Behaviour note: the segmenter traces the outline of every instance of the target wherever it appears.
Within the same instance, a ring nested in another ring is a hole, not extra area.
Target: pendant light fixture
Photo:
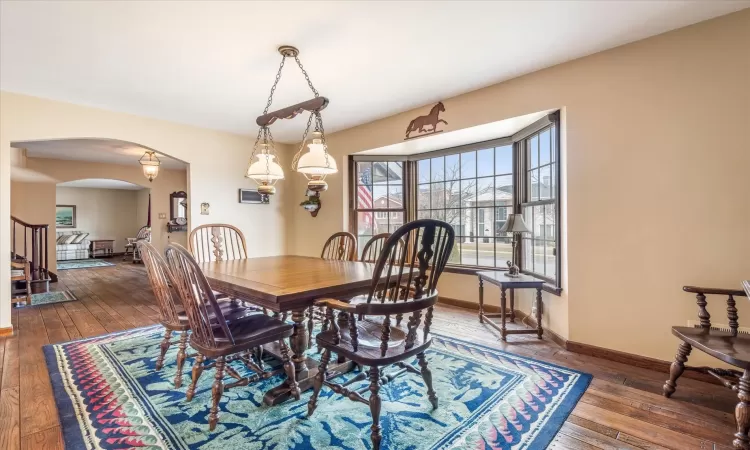
[[[142,166],[143,173],[146,178],[151,182],[158,176],[159,172],[160,164],[160,159],[156,156],[154,151],[146,151],[143,156],[139,160],[139,162]]]
[[[299,53],[297,48],[290,46],[280,46],[278,50],[282,59],[263,114],[257,118],[256,122],[260,127],[251,156],[251,162],[246,172],[246,177],[253,179],[258,185],[258,192],[264,194],[275,194],[274,184],[279,180],[284,178],[283,170],[275,160],[277,157],[271,132],[269,126],[279,119],[291,119],[303,111],[309,111],[310,114],[300,148],[292,161],[292,169],[304,175],[309,180],[308,189],[318,192],[328,189],[325,180],[326,175],[338,172],[334,158],[328,155],[322,119],[320,112],[328,105],[328,99],[319,95],[298,57]],[[286,58],[293,58],[300,69],[314,95],[313,99],[269,113],[275,91],[282,73]],[[307,145],[309,152],[303,152],[314,119],[315,124],[311,142]]]

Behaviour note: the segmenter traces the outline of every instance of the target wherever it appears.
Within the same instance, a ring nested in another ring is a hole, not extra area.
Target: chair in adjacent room
[[[427,395],[432,408],[437,408],[438,400],[425,354],[432,342],[430,331],[434,306],[438,300],[437,282],[448,260],[454,241],[454,229],[445,222],[429,219],[422,219],[404,225],[387,239],[374,269],[372,288],[367,295],[355,297],[349,303],[334,299],[321,299],[315,304],[326,308],[326,318],[322,330],[316,337],[317,344],[323,351],[318,372],[314,380],[314,392],[308,404],[308,416],[313,416],[321,390],[324,385],[352,400],[368,404],[372,415],[371,438],[374,449],[379,449],[382,437],[380,424],[381,402],[379,391],[384,380],[390,380],[404,372],[421,374],[427,389]],[[368,367],[369,386],[359,390],[351,389],[352,382],[364,379],[365,373],[342,386],[327,380],[326,371],[333,352],[361,366]],[[408,322],[403,326],[392,324],[391,315],[409,314]],[[342,330],[334,315],[334,310],[344,314],[347,319],[347,330]],[[385,374],[384,368],[395,364],[399,369],[395,373]],[[415,356],[420,369],[408,363]],[[401,239],[406,242],[408,251],[401,250]],[[361,395],[370,391],[369,400]]]
[[[145,241],[149,243],[151,242],[152,235],[152,231],[150,226],[143,226],[138,231],[135,238],[126,238],[127,242],[125,246],[125,257],[122,259],[126,261],[129,255],[132,259],[132,263],[137,263],[141,262],[141,256],[138,248],[136,244],[139,241]]]
[[[262,370],[261,361],[253,361],[252,350],[260,346],[278,341],[284,371],[292,394],[298,400],[300,396],[300,390],[296,381],[294,367],[289,358],[289,348],[285,340],[293,334],[293,326],[278,319],[262,314],[251,314],[235,320],[227,320],[207,280],[189,251],[178,244],[170,244],[166,251],[166,258],[174,276],[175,282],[183,303],[192,332],[190,346],[197,352],[192,371],[192,380],[187,392],[189,400],[193,397],[197,383],[203,371],[208,368],[215,368],[215,375],[212,390],[212,402],[208,418],[210,431],[215,430],[219,416],[219,403],[225,389],[243,386],[272,376],[278,372]],[[227,363],[239,360],[256,373],[250,376],[243,377]],[[224,384],[225,374],[234,379],[232,383]],[[209,364],[205,363],[206,358],[214,361]]]
[[[347,232],[338,232],[330,236],[324,245],[321,255],[321,259],[344,261],[352,261],[356,260],[357,248],[357,244],[355,236],[351,233]]]
[[[746,282],[746,292],[741,290],[708,288],[689,286],[683,287],[683,291],[696,294],[699,323],[693,327],[687,326],[672,326],[672,334],[682,341],[678,347],[674,362],[670,365],[670,376],[663,387],[663,395],[670,398],[676,390],[678,378],[687,370],[705,373],[717,378],[723,385],[738,393],[739,401],[735,410],[737,430],[733,444],[736,449],[750,449],[750,439],[747,434],[750,429],[750,334],[740,331],[735,297],[750,296],[750,283]],[[727,297],[727,312],[728,328],[713,327],[707,305],[706,295],[719,295]],[[736,367],[741,370],[703,367],[689,367],[685,365],[693,347],[729,365]]]

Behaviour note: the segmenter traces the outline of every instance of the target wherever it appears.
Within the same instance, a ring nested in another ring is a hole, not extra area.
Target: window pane
[[[551,140],[551,159],[552,161],[556,161],[558,160],[557,153],[558,151],[556,139],[557,139],[556,128],[554,125],[550,128]]]
[[[444,221],[445,219],[445,211],[442,209],[438,210],[435,210],[431,211],[431,218],[434,219]]]
[[[460,154],[461,166],[461,178],[472,178],[476,176],[476,152],[468,152]]]
[[[477,153],[477,177],[489,176],[494,175],[494,169],[493,167],[494,163],[493,158],[494,148],[479,150]]]
[[[463,238],[459,244],[460,248],[460,252],[461,264],[474,266],[477,265],[477,246],[476,242],[474,238]]]
[[[540,200],[544,200],[552,198],[550,186],[551,186],[551,179],[550,166],[548,165],[540,168],[540,179],[539,190]]]
[[[453,264],[460,264],[461,256],[460,250],[460,246],[458,240],[456,240],[449,258],[448,263]]]
[[[513,172],[512,167],[512,155],[513,145],[508,145],[504,146],[495,148],[495,175],[510,174]]]
[[[396,184],[401,185],[403,182],[403,175],[402,162],[399,161],[395,162],[387,162],[388,172],[388,184]]]
[[[496,263],[497,267],[507,268],[506,261],[512,261],[512,242],[510,238],[496,238],[495,249]]]
[[[425,183],[430,181],[430,159],[425,159],[427,160],[422,160],[418,161],[418,170],[417,168],[418,176],[418,183]]]
[[[496,176],[495,179],[495,205],[511,206],[513,197],[513,179],[512,175]]]
[[[494,228],[496,236],[509,236],[509,233],[501,233],[499,230],[504,226],[507,221],[508,214],[510,213],[511,209],[510,207],[498,207],[500,208],[495,208],[494,219],[495,224]]]
[[[554,242],[546,242],[546,258],[545,275],[556,280],[557,274],[556,251]]]
[[[418,211],[417,214],[417,218],[420,219],[426,219],[430,218],[430,211],[428,210],[424,210],[426,211]]]
[[[445,157],[445,180],[458,180],[460,177],[460,158],[458,154]]]
[[[538,239],[545,239],[543,234],[544,230],[544,211],[545,205],[538,206],[533,206],[533,228],[529,227],[532,231],[533,238]]]
[[[544,165],[550,162],[550,130],[548,129],[539,134],[539,164]]]
[[[373,202],[372,193],[372,186],[357,186],[357,205],[358,209],[368,209],[372,208],[372,200]]]
[[[357,235],[372,235],[372,230],[373,212],[357,212]]]
[[[372,184],[371,181],[372,162],[357,162],[357,184],[368,185]]]
[[[540,241],[535,239],[533,242],[534,264],[534,272],[541,275],[545,275],[545,266],[546,268],[544,253],[544,241]]]
[[[490,267],[495,267],[495,259],[494,255],[495,247],[495,243],[493,238],[485,238],[483,237],[478,240],[477,244],[478,250],[478,258],[477,265],[481,266]]]
[[[401,185],[389,185],[388,188],[388,197],[389,201],[388,203],[388,207],[393,208],[402,208],[403,202],[403,189]]]
[[[494,226],[494,208],[478,208],[476,212],[477,216],[477,236],[482,239],[479,241],[485,243],[490,243],[492,242],[491,238],[494,232],[493,228]]]
[[[556,234],[556,218],[557,220],[556,211],[556,204],[549,204],[544,206],[545,212],[545,231],[544,235],[546,240],[556,240],[555,232]]]
[[[494,197],[493,193],[494,187],[494,177],[478,178],[477,181],[477,206],[493,206],[494,202]]]
[[[454,228],[454,232],[455,232],[457,236],[460,228],[460,218],[461,210],[457,209],[446,209],[445,212],[445,221]]]
[[[534,261],[532,255],[532,239],[524,238],[522,239],[523,261],[523,269],[534,273]]]
[[[444,157],[437,157],[431,159],[431,181],[435,182],[436,181],[443,181],[445,177],[444,176]]]
[[[431,208],[436,209],[440,208],[441,209],[445,207],[445,183],[431,183]]]
[[[459,208],[461,204],[461,186],[459,181],[451,181],[446,183],[446,208]]]
[[[538,152],[538,135],[535,135],[527,140],[528,144],[529,152],[530,168],[538,167],[539,163]]]
[[[556,176],[557,178],[556,169],[556,163],[555,165],[554,163],[550,165],[550,194],[552,199],[555,199],[557,196],[557,191],[556,189],[557,183]]]
[[[392,233],[394,232],[404,224],[404,212],[389,212],[389,232]]]
[[[365,235],[362,235],[358,236],[358,246],[357,257],[361,259],[362,252],[366,244],[372,237],[373,236]]]
[[[461,180],[460,185],[461,193],[461,207],[469,207],[475,205],[476,195],[476,179],[471,179],[469,180]]]
[[[388,192],[387,185],[373,185],[373,208],[388,208]]]
[[[417,209],[422,210],[429,209],[430,195],[430,184],[418,184],[417,203]]]
[[[475,232],[474,218],[473,217],[474,213],[474,209],[461,209],[460,215],[461,223],[461,231],[460,235],[467,237],[474,237],[476,233]]]
[[[388,212],[383,211],[374,213],[373,230],[373,235],[388,232]]]
[[[528,187],[530,195],[530,201],[534,201],[539,200],[539,181],[538,183],[539,175],[539,169],[535,169],[527,172],[528,182]]]
[[[388,162],[373,162],[372,173],[372,185],[387,184],[388,168]]]

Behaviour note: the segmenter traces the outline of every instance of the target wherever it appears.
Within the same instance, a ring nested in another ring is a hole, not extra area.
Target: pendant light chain
[[[298,56],[295,56],[294,58],[299,67],[307,82],[315,97],[319,97],[319,93],[314,87],[308,74],[304,68]]]

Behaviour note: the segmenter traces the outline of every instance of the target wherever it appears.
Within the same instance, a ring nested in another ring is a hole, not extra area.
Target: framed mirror
[[[183,191],[177,191],[170,194],[170,222],[177,224],[182,225],[187,223],[187,193]]]

